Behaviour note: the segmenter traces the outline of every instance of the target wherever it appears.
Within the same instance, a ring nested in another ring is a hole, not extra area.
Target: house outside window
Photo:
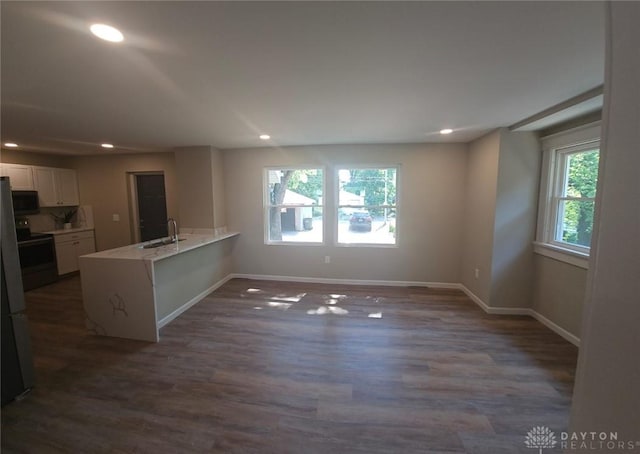
[[[535,245],[536,252],[586,268],[591,245],[600,153],[600,124],[595,124],[558,134],[542,139],[544,150],[540,213],[537,241]]]
[[[338,191],[337,217],[337,244],[344,246],[362,245],[373,246],[391,246],[397,244],[397,184],[398,166],[392,167],[341,167],[337,169]]]
[[[267,168],[264,177],[265,243],[270,244],[297,243],[322,244],[324,240],[323,233],[323,207],[324,185],[324,172],[322,168]]]

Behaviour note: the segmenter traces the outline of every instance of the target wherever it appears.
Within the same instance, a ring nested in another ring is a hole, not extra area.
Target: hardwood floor
[[[531,453],[524,445],[525,434],[534,426],[543,425],[557,432],[566,429],[578,349],[529,317],[486,315],[460,291],[417,288],[366,287],[232,280],[161,330],[161,342],[156,344],[90,335],[84,327],[79,280],[75,277],[26,293],[38,385],[24,398],[2,408],[2,453],[188,453],[211,452],[252,453]]]

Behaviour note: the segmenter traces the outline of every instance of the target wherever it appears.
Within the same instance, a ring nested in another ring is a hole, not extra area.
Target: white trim
[[[361,280],[326,278],[320,278],[253,274],[231,273],[215,286],[214,290],[231,279],[245,279],[275,281],[309,283],[353,285],[372,285],[398,287],[407,287],[411,286],[418,287],[425,287],[449,289],[458,289],[462,291],[485,312],[491,315],[518,315],[529,316],[535,319],[574,345],[580,347],[580,339],[566,330],[537,312],[530,308],[490,307],[476,295],[461,283],[455,283],[408,281],[368,280]]]
[[[233,273],[232,278],[290,282],[311,283],[351,285],[371,285],[397,287],[407,287],[411,286],[420,287],[459,289],[459,284],[452,283],[432,282],[410,281],[371,280],[356,280],[350,279],[328,278],[303,277],[293,276],[268,275],[250,274],[243,274]]]
[[[490,307],[472,292],[462,284],[459,284],[459,288],[473,301],[488,314],[495,315],[526,315],[535,319],[574,345],[580,348],[580,339],[533,309],[531,308],[518,308],[496,307]]]
[[[570,144],[576,144],[588,142],[595,140],[599,140],[601,135],[601,122],[599,119],[598,121],[560,132],[540,138],[544,149],[553,149],[562,148]]]
[[[585,269],[589,269],[589,255],[570,249],[564,248],[551,244],[539,242],[534,242],[534,253],[541,255]]]
[[[234,277],[233,274],[228,274],[228,275],[194,297],[183,305],[172,312],[157,322],[157,328],[158,330],[166,325],[211,293],[216,290]],[[155,285],[154,290],[155,292]]]
[[[530,313],[529,315],[553,331],[577,347],[580,347],[580,338],[579,338],[547,318],[541,314],[532,309],[529,309]]]
[[[530,310],[532,310],[528,308],[506,307],[492,307],[488,305],[480,298],[472,292],[463,284],[458,284],[458,288],[463,291],[466,295],[486,312],[486,313],[494,315],[530,315]]]

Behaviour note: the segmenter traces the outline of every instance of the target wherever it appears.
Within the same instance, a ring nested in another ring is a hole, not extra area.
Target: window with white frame
[[[556,177],[553,200],[553,208],[554,222],[551,240],[562,245],[588,250],[590,248],[593,224],[593,220],[599,161],[599,145],[592,144],[566,149],[556,150]]]
[[[542,195],[545,202],[543,229],[539,242],[550,246],[587,255],[590,251],[598,174],[600,147],[599,137],[591,137],[600,131],[598,127],[558,136],[549,141],[545,149],[545,156],[547,176],[547,185],[542,187],[547,193]]]
[[[264,184],[265,236],[265,242],[270,244],[283,243],[323,243],[323,211],[324,173],[322,168],[270,168],[265,170]]]
[[[341,245],[395,245],[397,240],[396,222],[397,218],[397,181],[398,167],[341,167],[337,169],[338,178],[337,209],[337,243]]]

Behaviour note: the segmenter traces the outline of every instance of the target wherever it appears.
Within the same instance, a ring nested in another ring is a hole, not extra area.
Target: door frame
[[[131,236],[133,239],[133,243],[140,243],[141,241],[139,219],[139,211],[137,187],[136,177],[140,175],[162,175],[164,180],[165,175],[164,171],[134,171],[130,172],[127,172],[127,180],[129,200],[130,222],[130,228]],[[166,183],[165,185],[165,194],[166,192]]]

